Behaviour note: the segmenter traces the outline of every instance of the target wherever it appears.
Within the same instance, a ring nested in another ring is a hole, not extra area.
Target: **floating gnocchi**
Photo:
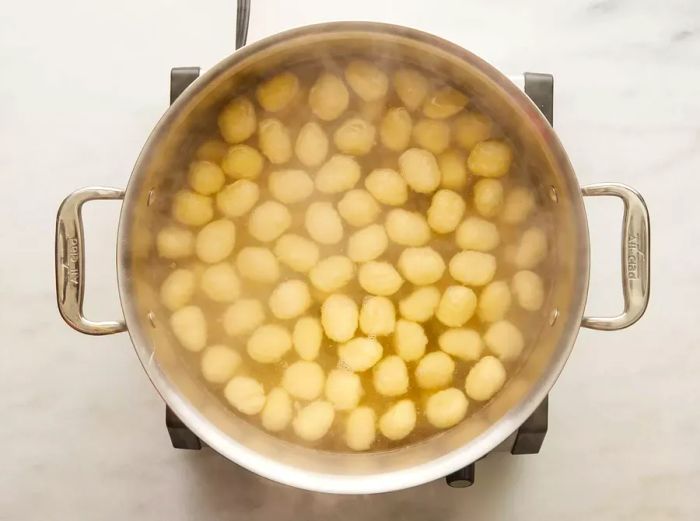
[[[238,179],[256,179],[261,173],[264,166],[264,158],[255,148],[246,144],[239,144],[228,149],[222,160],[222,170],[229,176]]]
[[[273,201],[266,201],[255,208],[251,213],[248,222],[248,231],[253,237],[262,242],[270,242],[275,240],[281,235],[290,227],[292,220],[291,214],[287,208],[279,202]]]
[[[328,401],[331,402],[336,410],[345,411],[353,409],[357,406],[364,393],[360,377],[356,373],[342,369],[333,369],[329,373],[325,383],[325,396]]]
[[[403,178],[394,170],[387,168],[380,168],[372,171],[365,179],[365,187],[376,200],[386,205],[397,206],[404,204],[408,198],[408,190],[407,185]]]
[[[339,215],[331,203],[324,202],[314,202],[309,205],[305,215],[305,227],[310,237],[317,242],[321,244],[328,245],[336,244],[342,240],[344,232],[342,222]]]
[[[248,98],[241,96],[228,103],[218,117],[218,124],[222,137],[229,143],[236,144],[244,141],[251,137],[256,130],[257,126],[257,119],[254,105]]]
[[[362,189],[354,189],[345,193],[337,205],[338,212],[345,221],[352,226],[357,227],[367,226],[376,220],[381,211],[380,206],[370,193]]]
[[[250,358],[257,362],[266,364],[279,362],[286,353],[291,349],[292,345],[291,335],[286,328],[276,324],[267,324],[261,326],[254,331],[248,340],[246,348]]]

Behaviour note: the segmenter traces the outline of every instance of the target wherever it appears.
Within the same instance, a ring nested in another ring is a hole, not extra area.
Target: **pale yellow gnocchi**
[[[328,137],[322,127],[317,123],[312,121],[305,124],[299,131],[295,144],[295,153],[300,162],[308,167],[317,167],[324,161],[328,153],[329,143]]]
[[[255,179],[261,174],[265,162],[263,157],[258,150],[251,146],[246,144],[239,144],[229,148],[222,160],[221,164],[223,171],[229,176],[238,179]]]
[[[267,201],[254,208],[250,214],[248,221],[248,232],[256,239],[262,242],[270,242],[275,240],[281,235],[291,226],[292,218],[290,212],[287,207],[276,201]]]
[[[257,125],[257,119],[254,105],[248,98],[241,96],[228,103],[218,117],[218,124],[222,137],[229,143],[233,144],[242,142],[248,139],[256,131]]]
[[[353,189],[346,192],[337,204],[338,213],[350,225],[356,227],[366,226],[374,222],[380,214],[381,209],[378,203],[368,191],[361,189]]]
[[[342,222],[340,216],[331,203],[325,202],[314,202],[308,206],[305,216],[305,228],[311,238],[320,244],[329,245],[336,244],[342,240],[344,232]]]

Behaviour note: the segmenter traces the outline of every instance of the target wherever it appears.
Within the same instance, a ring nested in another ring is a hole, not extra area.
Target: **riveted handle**
[[[124,193],[121,189],[101,187],[91,187],[78,190],[68,196],[59,207],[56,225],[55,264],[57,301],[60,314],[69,325],[80,332],[92,335],[105,335],[126,331],[126,325],[123,320],[94,322],[83,316],[83,305],[85,286],[85,267],[84,236],[81,211],[83,203],[93,200],[106,200],[123,199]]]
[[[622,283],[624,306],[622,313],[614,317],[583,317],[581,325],[586,328],[602,330],[619,330],[634,324],[644,313],[649,302],[650,264],[650,223],[646,205],[641,195],[631,187],[615,183],[602,183],[582,187],[583,196],[612,196],[620,198],[624,205],[621,251],[622,271]]]

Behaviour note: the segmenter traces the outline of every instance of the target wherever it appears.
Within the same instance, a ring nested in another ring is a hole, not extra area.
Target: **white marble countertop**
[[[96,184],[124,186],[143,141],[167,105],[169,70],[173,65],[211,65],[232,50],[235,2],[171,0],[103,2],[29,0],[5,5],[0,20],[0,166],[3,184],[0,214],[2,220],[0,390],[0,520],[190,520],[211,519],[288,520],[363,519],[635,521],[700,520],[700,353],[697,321],[700,284],[698,194],[700,190],[700,4],[694,0],[659,2],[615,0],[466,2],[462,1],[344,2],[253,0],[250,40],[290,27],[323,20],[372,19],[418,27],[462,44],[503,70],[551,72],[556,76],[555,124],[583,184],[616,180],[636,187],[646,197],[652,220],[652,300],[645,318],[631,329],[614,333],[582,331],[567,366],[550,396],[550,430],[538,456],[493,455],[477,465],[476,486],[455,491],[438,482],[408,491],[368,497],[336,497],[301,492],[257,478],[211,452],[173,451],[163,424],[163,404],[145,376],[125,334],[94,339],[71,331],[60,319],[55,306],[53,271],[54,214],[63,197],[77,187]],[[86,307],[91,316],[108,319],[119,316],[113,261],[118,202],[86,207],[89,288]],[[620,307],[618,248],[621,208],[605,198],[588,204],[593,250],[589,312],[610,315]]]

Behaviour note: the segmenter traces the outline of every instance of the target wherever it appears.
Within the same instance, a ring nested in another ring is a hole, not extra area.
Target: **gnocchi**
[[[211,195],[219,191],[225,182],[225,177],[223,172],[217,164],[207,161],[196,161],[190,165],[188,179],[190,186],[194,191],[203,195]]]
[[[349,258],[341,255],[335,255],[322,260],[311,269],[309,273],[309,278],[312,284],[319,290],[327,293],[331,293],[344,287],[351,281],[355,274],[355,265]]]
[[[406,68],[400,68],[395,72],[393,77],[394,87],[398,96],[402,102],[410,111],[414,111],[420,107],[428,93],[428,81],[422,73],[414,69]]]
[[[264,157],[254,148],[246,144],[240,144],[229,148],[222,161],[222,170],[229,176],[238,179],[255,179],[260,175],[264,167]]]
[[[236,336],[246,334],[258,328],[265,321],[265,312],[262,303],[255,299],[238,299],[226,309],[222,321],[224,329],[227,335],[232,336]]]
[[[393,209],[388,212],[385,222],[385,226],[388,237],[394,242],[400,245],[417,247],[425,245],[430,240],[431,236],[430,228],[425,218],[419,213],[401,209]]]
[[[468,397],[476,401],[487,401],[500,390],[505,382],[506,376],[506,372],[501,362],[496,357],[490,356],[485,356],[472,367],[467,375],[465,382],[465,391]]]
[[[363,100],[367,102],[376,100],[384,97],[388,90],[388,78],[385,72],[375,65],[368,61],[364,60],[352,60],[347,66],[345,70],[345,79],[356,94]]]
[[[489,117],[483,114],[475,112],[466,112],[454,118],[453,127],[453,134],[455,142],[465,149],[470,150],[474,148],[477,144],[490,138],[492,131],[492,122]]]
[[[489,283],[493,279],[496,269],[496,262],[495,258],[492,254],[476,251],[467,250],[460,252],[453,256],[449,263],[449,271],[452,277],[463,284],[471,286],[482,286]]]
[[[288,204],[292,204],[300,202],[306,199],[312,194],[314,187],[314,183],[310,176],[302,170],[292,169],[278,170],[270,173],[268,180],[268,188],[273,197],[282,203]]]
[[[404,360],[400,357],[395,355],[391,355],[386,357],[374,366],[373,371],[373,384],[376,391],[383,396],[398,396],[404,394],[408,391],[409,381],[408,370]]]
[[[412,136],[415,143],[420,147],[434,154],[439,154],[443,152],[448,148],[450,141],[450,127],[445,121],[424,118],[416,122],[412,130]]]
[[[292,156],[293,150],[290,133],[283,123],[277,119],[270,118],[260,121],[258,131],[258,143],[261,151],[266,158],[273,164],[283,164],[289,161]]]
[[[224,389],[224,396],[231,405],[243,414],[250,415],[258,414],[264,407],[266,399],[264,389],[261,383],[253,378],[245,376],[236,376],[229,381]]]
[[[273,253],[267,248],[249,246],[240,250],[236,259],[236,266],[240,275],[245,278],[254,282],[265,283],[274,283],[280,276],[280,268],[277,260]]]
[[[445,189],[441,189],[434,194],[429,208],[427,212],[427,221],[429,225],[435,232],[444,234],[454,231],[460,223],[464,214],[466,207],[465,203],[462,197],[454,191]]]
[[[338,354],[341,364],[354,372],[362,372],[371,368],[381,359],[383,352],[382,346],[377,340],[367,337],[357,337],[342,344],[338,348]]]
[[[438,344],[441,350],[454,357],[469,362],[471,362],[479,359],[484,349],[484,344],[482,339],[478,332],[474,330],[466,328],[451,328],[442,333],[438,339]]]
[[[225,345],[214,345],[206,348],[202,355],[201,362],[201,368],[203,377],[209,382],[216,384],[222,384],[230,380],[241,363],[241,357],[236,351]]]
[[[494,281],[485,286],[479,295],[477,311],[477,315],[482,322],[494,322],[500,320],[505,316],[509,309],[512,301],[510,290],[507,283],[503,281]]]
[[[404,204],[408,198],[408,190],[407,185],[403,178],[394,170],[387,168],[382,168],[374,170],[365,177],[365,187],[370,194],[378,201],[384,204],[392,206],[398,206]]]
[[[285,234],[278,239],[274,248],[274,253],[282,264],[297,272],[303,273],[307,272],[318,263],[320,256],[319,247],[312,241],[299,235],[293,234]]]
[[[435,286],[427,286],[416,289],[409,295],[400,300],[399,305],[399,309],[401,316],[409,320],[417,322],[424,322],[430,319],[434,314],[441,297],[440,291]]]
[[[229,218],[235,218],[240,217],[248,213],[255,205],[259,198],[259,190],[258,185],[251,181],[246,179],[240,179],[222,189],[216,196],[216,207],[223,215]]]
[[[233,100],[226,105],[218,117],[218,124],[222,137],[229,143],[236,144],[244,141],[251,137],[256,130],[257,126],[257,119],[254,105],[248,98],[241,96]]]
[[[426,404],[426,416],[431,425],[441,429],[445,429],[453,426],[460,422],[466,415],[468,408],[468,401],[463,392],[455,388],[449,388],[437,392],[429,397]]]
[[[172,205],[172,214],[174,219],[182,224],[192,226],[201,226],[211,221],[214,215],[213,204],[213,200],[209,197],[187,190],[183,190],[175,194]]]
[[[306,316],[298,319],[293,329],[292,338],[293,347],[298,355],[302,360],[312,361],[318,357],[321,347],[323,339],[323,330],[320,322],[316,317]]]
[[[349,414],[346,422],[345,433],[345,440],[348,447],[355,451],[364,451],[370,449],[376,438],[376,415],[371,407],[363,406],[355,409]]]
[[[375,221],[381,212],[381,208],[375,199],[366,191],[362,189],[354,189],[345,193],[337,205],[338,212],[345,221],[352,226],[359,227],[366,226]]]
[[[331,203],[325,202],[314,202],[309,205],[305,215],[305,227],[312,239],[321,244],[328,245],[336,244],[342,240],[344,232],[342,222],[339,215]]]
[[[316,188],[322,193],[331,194],[347,191],[354,187],[361,175],[361,170],[357,161],[349,155],[335,154],[326,162],[321,167],[316,174],[315,179]]]
[[[359,313],[357,305],[350,297],[340,294],[332,294],[323,303],[321,307],[321,321],[326,335],[332,340],[338,342],[346,342],[352,338],[358,326]]]
[[[440,254],[430,247],[423,247],[421,248],[406,248],[400,255],[398,261],[398,266],[401,273],[408,281],[416,285],[427,285],[432,284],[441,279],[445,270],[445,264]]]
[[[312,121],[303,125],[299,131],[295,144],[295,153],[300,162],[307,167],[315,167],[320,165],[325,159],[328,153],[329,141],[325,132],[321,126],[317,123]]]
[[[505,197],[501,218],[505,223],[512,224],[518,224],[526,220],[535,208],[535,200],[533,195],[528,189],[521,187],[516,187],[509,191]]]
[[[291,349],[292,345],[291,335],[286,328],[276,324],[266,324],[257,328],[248,339],[246,346],[247,352],[251,359],[257,362],[266,364],[279,362],[286,353]]]
[[[312,113],[320,119],[326,121],[331,121],[336,119],[347,110],[349,102],[349,93],[343,81],[336,75],[329,73],[322,73],[311,88],[309,92],[309,96],[308,100]]]
[[[455,364],[451,357],[442,351],[435,351],[425,355],[419,362],[415,370],[415,376],[417,385],[421,388],[428,389],[442,388],[448,386],[452,380],[455,369]]]
[[[326,401],[319,400],[311,403],[300,409],[292,422],[293,429],[296,435],[307,441],[316,441],[322,438],[329,430],[334,420],[335,414],[332,404]]]
[[[467,166],[472,173],[479,176],[490,178],[498,178],[503,176],[509,171],[512,160],[512,151],[508,145],[498,140],[487,140],[478,143],[473,147],[468,157]]]
[[[388,239],[384,227],[377,224],[373,224],[354,232],[349,238],[347,247],[348,257],[355,262],[365,262],[373,260],[382,255],[388,246]]]
[[[236,236],[236,229],[234,223],[227,219],[220,219],[209,223],[202,228],[197,235],[195,243],[195,252],[198,258],[206,263],[217,263],[230,256],[234,249]]]
[[[273,315],[280,319],[285,320],[298,317],[307,311],[311,304],[311,297],[308,286],[304,281],[298,280],[286,280],[278,285],[273,291],[269,299],[269,307]]]
[[[415,427],[417,418],[416,408],[414,402],[409,399],[403,399],[392,405],[379,419],[379,429],[383,436],[391,440],[396,441],[403,439],[411,433]]]
[[[479,217],[468,217],[459,225],[456,231],[456,241],[458,246],[464,250],[472,250],[482,252],[489,252],[495,249],[500,243],[500,235],[495,224]]]
[[[356,373],[342,369],[333,369],[329,373],[325,383],[325,398],[332,403],[335,409],[341,411],[353,410],[358,404],[361,398],[364,393],[360,377]]]
[[[472,289],[462,286],[449,286],[442,295],[438,304],[435,315],[437,319],[445,325],[451,327],[459,327],[466,323],[474,314],[477,304],[477,299],[476,295]]]
[[[164,306],[170,311],[175,311],[183,307],[190,302],[196,288],[196,278],[193,272],[187,269],[176,269],[167,276],[161,285],[160,292],[160,299]]]
[[[423,114],[429,118],[438,119],[443,119],[448,118],[454,115],[465,107],[469,101],[468,97],[461,92],[451,87],[446,86],[428,95],[423,105]]]
[[[291,226],[292,218],[288,209],[280,203],[275,201],[266,201],[255,208],[251,213],[248,222],[248,231],[253,237],[262,242],[270,242],[275,240],[281,235]]]
[[[202,143],[197,149],[195,153],[195,158],[205,161],[209,161],[217,164],[221,162],[229,147],[228,144],[218,139],[211,139]]]
[[[489,350],[504,361],[508,361],[513,360],[519,356],[524,347],[524,340],[522,334],[519,329],[510,322],[506,320],[500,320],[491,324],[484,335],[484,341]]]
[[[361,331],[367,335],[372,337],[389,335],[394,331],[396,322],[394,305],[387,297],[371,296],[364,299],[360,312],[359,319],[359,324]]]
[[[169,226],[159,230],[156,240],[156,248],[160,257],[168,259],[180,259],[188,257],[194,253],[194,234],[189,230],[175,226]]]
[[[300,84],[298,77],[289,71],[285,71],[272,77],[259,85],[256,90],[256,98],[263,109],[268,112],[279,112],[285,109],[295,98],[299,92]]]
[[[358,271],[358,281],[361,287],[367,292],[373,295],[384,296],[392,295],[398,291],[403,284],[403,280],[397,271],[390,263],[386,262],[371,261],[361,265]]]
[[[376,130],[374,125],[364,119],[357,117],[353,117],[343,122],[336,130],[333,136],[334,144],[339,151],[345,154],[356,155],[364,155],[370,152],[375,143]]]
[[[547,252],[547,239],[543,230],[537,227],[532,227],[524,232],[517,246],[515,254],[514,262],[517,267],[523,269],[531,269],[537,266],[546,258]]]
[[[277,432],[282,431],[287,428],[292,419],[293,413],[293,408],[292,401],[288,393],[283,388],[277,387],[270,390],[267,396],[264,407],[261,412],[261,422],[264,428],[271,432]]]
[[[503,187],[499,180],[495,179],[483,179],[475,183],[473,188],[474,192],[474,207],[481,215],[488,218],[495,217],[500,211],[503,204]]]
[[[199,352],[206,346],[207,338],[207,324],[203,311],[197,306],[193,305],[189,305],[179,309],[172,314],[169,321],[171,329],[175,337],[186,350],[193,352]]]
[[[394,348],[396,352],[404,361],[411,362],[420,359],[424,354],[428,343],[428,339],[422,326],[418,323],[403,319],[399,319],[396,324],[394,338]]]
[[[413,125],[410,113],[404,107],[397,107],[388,110],[381,121],[379,134],[382,145],[388,149],[397,152],[401,152],[408,147],[411,138]]]
[[[202,272],[201,279],[201,289],[206,296],[213,301],[225,303],[234,301],[240,296],[240,280],[232,264],[228,262],[224,262],[209,266]]]
[[[544,300],[544,289],[541,277],[532,271],[523,270],[518,272],[513,276],[512,283],[512,290],[520,307],[529,311],[537,311],[542,307]]]
[[[287,392],[291,396],[300,400],[308,401],[316,399],[322,393],[325,381],[325,375],[323,370],[318,363],[311,361],[300,360],[289,365],[284,372],[282,379],[282,386]]]
[[[441,178],[440,170],[435,156],[430,151],[418,148],[411,148],[403,152],[399,157],[399,169],[402,176],[408,185],[417,193],[432,193],[439,186]]]

